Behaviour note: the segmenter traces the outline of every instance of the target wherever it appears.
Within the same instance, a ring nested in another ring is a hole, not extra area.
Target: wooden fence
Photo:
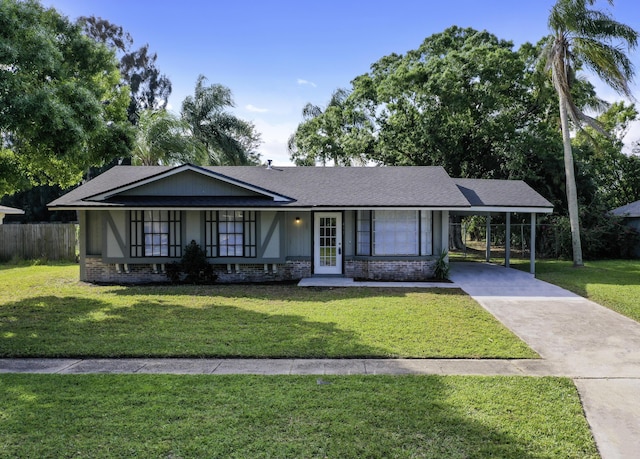
[[[0,225],[0,260],[8,260],[16,258],[23,259],[36,259],[76,261],[78,252],[78,225],[73,223],[46,223],[42,224],[6,224]]]

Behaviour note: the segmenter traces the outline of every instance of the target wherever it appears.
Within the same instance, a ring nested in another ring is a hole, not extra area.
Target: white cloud
[[[245,106],[245,109],[249,111],[249,112],[258,113],[264,113],[269,111],[268,109],[264,108],[260,108],[255,106],[251,104],[249,104]]]
[[[272,123],[263,119],[255,119],[254,121],[257,131],[261,133],[261,137],[263,142],[258,149],[261,154],[261,158],[264,162],[268,159],[273,160],[274,166],[289,166],[293,165],[289,157],[289,153],[287,147],[288,138],[294,132],[297,127],[297,123],[293,122]]]
[[[314,87],[314,88],[318,86],[313,82],[303,79],[297,79],[298,86],[299,85],[308,85]]]

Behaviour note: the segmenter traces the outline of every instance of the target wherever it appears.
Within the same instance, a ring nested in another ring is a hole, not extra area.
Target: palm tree
[[[188,132],[186,123],[165,110],[154,111],[150,110],[145,110],[140,113],[136,131],[134,147],[131,153],[133,165],[167,165],[187,163],[203,164],[206,160],[201,147]]]
[[[259,163],[259,155],[256,150],[260,142],[260,136],[256,133],[254,125],[229,113],[225,110],[234,105],[230,89],[220,84],[205,86],[206,78],[202,74],[197,79],[194,96],[188,96],[182,103],[182,119],[188,124],[193,135],[204,147],[208,154],[210,165],[246,165]]]
[[[601,131],[596,121],[584,114],[574,102],[571,91],[576,69],[583,67],[592,71],[617,92],[632,98],[629,84],[634,74],[633,66],[621,44],[626,44],[627,49],[631,50],[637,45],[638,33],[630,27],[614,20],[609,13],[587,8],[594,4],[596,0],[558,0],[551,10],[548,25],[552,33],[543,53],[547,69],[551,69],[553,85],[558,94],[562,135],[563,139],[566,188],[572,237],[573,259],[574,266],[583,266],[579,221],[579,215],[572,149],[571,144],[569,118],[579,130],[585,123]],[[613,0],[608,0],[609,4],[613,6]]]

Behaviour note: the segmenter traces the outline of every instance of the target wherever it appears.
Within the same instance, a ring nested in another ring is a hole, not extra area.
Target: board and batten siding
[[[240,196],[244,197],[251,196],[261,196],[260,194],[219,180],[214,180],[201,174],[190,171],[167,177],[162,180],[149,183],[123,192],[118,195],[123,196],[223,196]]]
[[[127,248],[127,211],[115,210],[105,211],[104,228],[104,245],[105,249],[102,254],[108,258],[116,258],[116,259],[128,257]]]
[[[284,258],[284,254],[281,252],[281,248],[284,247],[284,226],[283,222],[284,216],[282,212],[270,211],[260,211],[258,214],[259,223],[258,228],[258,239],[259,243],[258,250],[258,257],[268,262],[269,258],[275,260]]]
[[[102,238],[104,222],[103,221],[104,212],[94,211],[80,211],[81,241],[86,241],[85,254],[97,256],[102,255],[103,249],[103,238]]]
[[[311,212],[299,211],[301,212],[288,212],[284,213],[286,236],[285,255],[290,258],[311,258],[311,250],[312,216]],[[297,217],[300,221],[295,221]]]

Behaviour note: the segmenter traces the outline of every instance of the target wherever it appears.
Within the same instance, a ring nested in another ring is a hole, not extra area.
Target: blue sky
[[[547,33],[547,15],[555,0],[516,1],[510,0],[460,0],[438,1],[419,0],[371,1],[328,0],[311,2],[290,1],[102,0],[42,0],[43,5],[53,7],[73,20],[80,16],[99,16],[121,26],[133,36],[135,49],[149,42],[151,51],[158,53],[157,65],[172,81],[173,91],[168,103],[178,113],[182,100],[193,92],[197,75],[204,74],[211,83],[220,83],[232,89],[236,105],[233,113],[254,123],[264,139],[260,149],[264,160],[273,159],[275,164],[289,165],[286,141],[301,120],[301,109],[308,101],[323,106],[337,87],[348,87],[353,78],[368,71],[372,63],[393,52],[401,54],[417,47],[427,37],[452,25],[487,30],[499,38],[513,41],[516,47],[527,41],[536,42]],[[640,2],[636,0],[617,0],[613,9],[603,0],[595,6],[610,10],[616,19],[640,30]],[[599,94],[607,100],[619,100],[618,96],[598,83]],[[640,126],[636,126],[627,139],[640,140]],[[640,73],[640,53],[636,51],[631,57]],[[640,100],[640,85],[634,84],[634,92]]]

